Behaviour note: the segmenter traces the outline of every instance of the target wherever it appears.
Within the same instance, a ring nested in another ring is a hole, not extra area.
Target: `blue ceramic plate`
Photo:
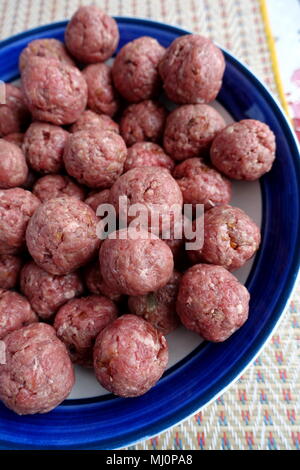
[[[0,404],[0,448],[20,449],[111,449],[127,445],[160,432],[180,421],[208,403],[237,378],[258,353],[274,329],[283,313],[297,276],[300,258],[300,225],[299,221],[300,187],[300,175],[299,154],[295,137],[288,122],[279,106],[259,80],[242,64],[225,51],[226,67],[223,84],[218,100],[234,119],[253,118],[266,122],[276,134],[277,144],[277,158],[271,172],[261,179],[262,221],[262,244],[247,280],[246,284],[251,293],[250,317],[246,324],[226,342],[221,344],[202,343],[170,368],[156,386],[144,396],[132,399],[121,399],[108,394],[89,398],[68,400],[49,414],[19,417]],[[18,56],[27,43],[38,38],[53,37],[62,40],[66,22],[61,22],[26,32],[0,43],[0,80],[11,81],[18,78]],[[168,46],[176,37],[188,33],[181,29],[150,21],[127,18],[117,18],[121,37],[120,46],[140,36],[148,35],[157,39],[164,46]]]

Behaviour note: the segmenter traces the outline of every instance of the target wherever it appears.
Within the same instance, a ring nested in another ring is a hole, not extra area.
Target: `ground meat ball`
[[[138,142],[149,141],[158,142],[162,136],[164,128],[166,116],[166,110],[159,104],[150,100],[146,100],[137,104],[130,105],[125,111],[121,119],[120,126],[120,132],[128,147]]]
[[[7,289],[11,289],[15,287],[17,283],[22,263],[20,258],[16,256],[10,255],[0,255],[0,288]]]
[[[23,147],[27,160],[32,169],[41,173],[55,173],[60,171],[63,167],[63,154],[66,141],[69,133],[60,127],[52,124],[38,122],[34,122],[29,127],[25,135]]]
[[[271,169],[275,156],[275,136],[268,126],[262,122],[250,119],[246,119],[239,122],[234,123],[228,126],[216,136],[213,142],[210,153],[212,162],[217,169],[231,178],[241,180],[256,180]]]
[[[90,130],[92,127],[100,131],[110,131],[115,132],[119,135],[119,127],[117,123],[112,120],[109,116],[102,114],[100,115],[90,110],[86,110],[80,117],[71,127],[70,131],[73,133],[78,132],[84,130]]]
[[[6,406],[21,415],[47,412],[58,406],[69,394],[75,381],[73,367],[64,344],[56,336],[54,328],[49,325],[41,323],[36,323],[20,329],[11,333],[4,338],[7,363],[0,365],[0,398]]]
[[[214,264],[221,265],[230,270],[236,269],[244,265],[246,261],[252,257],[259,247],[261,237],[259,228],[249,216],[241,209],[227,205],[223,205],[212,209],[205,214],[204,219],[204,243],[201,252],[193,252],[199,260]]]
[[[156,166],[165,168],[171,171],[174,169],[175,164],[173,160],[168,156],[160,146],[154,143],[150,142],[138,142],[132,146],[128,150],[128,155],[124,166],[124,170],[127,171],[133,168],[139,167],[150,166]]]
[[[104,204],[108,204],[109,202],[109,197],[110,191],[111,190],[107,189],[99,192],[92,192],[85,201],[86,205],[87,204],[96,212],[99,205]]]
[[[85,193],[84,189],[74,182],[68,176],[58,175],[48,175],[38,179],[33,188],[33,193],[43,202],[55,198],[64,196],[75,197],[76,199],[83,200],[85,197]]]
[[[113,185],[110,192],[110,203],[114,205],[117,212],[123,219],[125,214],[119,213],[119,205],[120,197],[127,198],[128,209],[127,212],[129,221],[131,221],[136,217],[129,215],[130,208],[135,204],[142,204],[147,212],[149,217],[145,222],[152,229],[162,228],[162,224],[164,220],[170,220],[170,225],[172,226],[176,217],[180,217],[182,210],[182,195],[179,187],[177,183],[171,175],[169,171],[163,168],[153,167],[143,167],[141,168],[134,168],[121,176]]]
[[[30,119],[30,115],[28,110],[25,104],[21,90],[17,87],[13,85],[9,84],[5,84],[5,104],[0,104],[0,137],[2,137],[14,133],[18,133],[24,130]]]
[[[130,295],[143,295],[156,290],[164,286],[168,282],[172,275],[174,265],[172,252],[168,246],[161,240],[154,235],[143,230],[137,231],[129,228],[120,230],[110,235],[104,241],[101,246],[100,253],[100,266],[101,274],[108,287],[121,294]],[[128,237],[123,240],[122,237]]]
[[[41,318],[45,319],[49,318],[64,304],[71,299],[82,294],[84,289],[80,277],[76,272],[65,275],[57,276],[48,273],[31,261],[24,266],[21,272],[20,281],[21,292],[26,296],[33,308]]]
[[[49,273],[57,275],[63,275],[75,270],[89,261],[94,256],[99,245],[99,241],[96,234],[97,217],[92,209],[84,203],[72,197],[62,197],[47,201],[40,206],[29,222],[26,234],[26,240],[28,249],[35,262]]]
[[[114,132],[108,131],[101,131],[94,129],[77,132],[71,135],[67,141],[64,154],[64,161],[67,172],[79,182],[93,188],[110,188],[111,186],[123,172],[123,168],[127,155],[127,148],[122,138]]]
[[[80,7],[73,16],[67,26],[65,33],[65,42],[68,49],[73,56],[79,61],[83,63],[92,63],[103,62],[112,56],[117,47],[119,40],[119,33],[117,24],[113,18],[105,14],[101,9],[94,5]]]
[[[112,71],[114,83],[117,89],[126,100],[130,102],[139,102],[154,97],[158,94],[161,83],[158,71],[158,65],[165,52],[165,48],[160,45],[155,38],[144,36],[136,39],[126,44],[117,55],[112,67]]]
[[[110,299],[116,302],[120,300],[121,296],[119,292],[113,289],[106,285],[101,274],[99,260],[96,261],[87,266],[84,273],[85,277],[85,282],[88,290],[92,293],[98,295],[104,295]]]
[[[206,154],[210,146],[213,139],[217,133],[225,127],[225,122],[223,118],[215,109],[208,105],[202,104],[191,105],[180,106],[170,113],[166,121],[166,125],[164,135],[164,147],[167,153],[177,160],[184,160],[188,158],[201,156]]]
[[[129,310],[134,314],[142,317],[150,323],[165,335],[176,329],[179,325],[179,319],[176,313],[175,304],[181,276],[179,273],[174,271],[173,275],[167,284],[163,287],[155,292],[152,292],[143,296],[135,296],[129,297],[128,302]]]
[[[50,59],[33,57],[29,62],[22,74],[22,84],[25,101],[35,120],[49,122],[57,125],[70,124],[77,121],[87,104],[87,85],[80,71],[75,67]]]
[[[231,182],[224,177],[214,169],[207,165],[200,158],[192,158],[187,160],[176,166],[173,175],[177,182],[182,192],[183,198],[185,204],[204,204],[204,209],[207,210],[216,205],[229,203],[231,196]]]
[[[72,300],[60,308],[55,318],[54,327],[56,329],[57,335],[66,346],[69,352],[72,362],[80,364],[85,366],[92,367],[93,361],[93,347],[97,336],[107,325],[117,318],[117,309],[114,303],[106,297],[95,295]]]
[[[20,188],[13,188],[15,189],[4,190],[0,191],[0,254],[14,254],[19,252],[25,245],[25,236],[26,228],[30,218],[41,202],[30,192]]]
[[[162,375],[167,365],[168,359],[168,347],[165,337],[149,323],[137,316],[128,314],[124,315],[113,322],[102,331],[97,338],[94,350],[94,366],[96,377],[102,386],[114,394],[125,397],[130,397],[139,396],[147,392],[159,379]]]
[[[219,342],[224,341],[243,325],[248,318],[249,302],[250,295],[247,290],[234,276],[221,266],[215,266],[203,264],[198,264],[187,270],[181,279],[177,301],[177,312],[183,324],[189,329],[199,334],[205,339],[209,341]]]
[[[0,139],[0,189],[7,189],[12,188],[23,185],[26,181],[28,174],[28,168],[26,162],[25,157],[22,151],[19,147],[14,144],[3,139]]]
[[[24,139],[24,133],[12,133],[5,136],[4,139],[5,140],[16,145],[21,149],[22,149],[22,147]]]
[[[75,66],[75,63],[69,55],[63,43],[57,39],[49,38],[46,39],[38,39],[30,42],[26,48],[21,52],[19,59],[19,68],[21,72],[22,72],[32,57],[40,57],[54,59],[58,60],[60,62]]]
[[[103,113],[112,116],[117,112],[119,105],[119,100],[116,92],[113,86],[111,75],[111,68],[106,64],[91,64],[83,70],[83,74],[88,86],[88,107],[97,113],[101,114]]]
[[[225,63],[223,55],[220,49],[214,45],[211,40],[202,36],[195,34],[191,34],[182,36],[174,40],[166,52],[159,66],[159,72],[163,80],[164,89],[169,99],[177,103],[184,104],[194,104],[209,103],[215,99],[221,87],[225,67]]]
[[[26,298],[16,292],[11,291],[0,288],[0,340],[4,338],[7,334],[22,327],[30,324],[37,321],[37,317]]]

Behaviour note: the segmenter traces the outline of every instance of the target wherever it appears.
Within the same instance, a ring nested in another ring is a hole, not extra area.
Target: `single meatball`
[[[0,137],[2,137],[13,133],[17,133],[21,132],[25,129],[27,125],[30,120],[30,114],[25,104],[21,90],[17,87],[13,85],[7,83],[5,86],[5,104],[0,104]]]
[[[69,352],[72,362],[80,364],[85,366],[92,367],[93,361],[93,347],[97,336],[107,325],[117,318],[117,309],[114,303],[104,296],[93,295],[86,297],[72,300],[60,308],[55,318],[54,327],[56,330],[58,338],[65,344]]]
[[[70,65],[75,65],[74,61],[69,55],[63,43],[57,39],[49,38],[44,39],[37,39],[30,42],[27,46],[21,53],[19,59],[19,68],[21,73],[30,61],[32,57],[38,57],[54,59],[58,60],[60,62]]]
[[[193,204],[194,207],[197,204],[204,204],[204,209],[207,210],[216,205],[229,203],[231,196],[231,183],[217,171],[211,167],[205,164],[203,160],[198,158],[190,158],[175,167],[173,174],[181,190],[183,197],[184,204]]]
[[[35,262],[42,268],[51,274],[60,275],[68,274],[89,261],[95,254],[99,246],[99,242],[96,232],[97,218],[94,212],[89,206],[73,197],[61,197],[46,201],[39,207],[29,222],[26,233],[26,240],[28,249]]]
[[[93,294],[99,295],[103,295],[116,302],[118,302],[121,298],[119,291],[111,288],[112,287],[107,286],[101,274],[99,260],[93,262],[86,267],[84,272],[85,282],[88,290]]]
[[[271,169],[275,156],[276,143],[274,134],[267,125],[259,121],[251,119],[246,119],[229,125],[217,135],[213,142],[210,153],[212,162],[217,169],[231,178],[239,180],[256,180]]]
[[[79,182],[93,188],[99,188],[103,189],[110,188],[111,186],[123,172],[123,168],[127,155],[127,148],[122,138],[114,132],[108,131],[101,131],[94,129],[89,129],[71,134],[66,144],[64,155],[64,161],[67,172]]]
[[[101,114],[103,113],[112,116],[117,112],[119,105],[119,100],[116,92],[113,86],[111,74],[111,69],[107,64],[101,63],[103,64],[92,64],[88,66],[83,70],[83,74],[88,86],[88,107],[97,113]]]
[[[10,255],[0,255],[0,288],[5,289],[13,289],[16,285],[18,280],[22,262],[20,258],[16,256]]]
[[[26,296],[35,312],[43,319],[48,319],[63,305],[68,301],[82,294],[84,290],[83,285],[77,272],[59,276],[53,275],[48,273],[38,266],[32,261],[31,261],[22,268],[20,279],[20,286],[22,293]]]
[[[159,65],[159,72],[162,78],[165,91],[170,100],[180,104],[196,104],[209,103],[215,99],[221,87],[225,66],[225,62],[224,57],[220,49],[209,39],[196,34],[190,34],[176,38],[167,50]]]
[[[94,349],[94,366],[96,377],[101,385],[114,394],[125,397],[133,397],[142,395],[148,391],[159,379],[162,375],[167,365],[168,359],[168,347],[165,337],[149,323],[142,319],[134,315],[127,314],[119,318],[109,325],[98,335]]]
[[[136,104],[130,105],[123,114],[120,124],[120,132],[125,141],[127,146],[131,146],[137,142],[149,141],[158,142],[162,137],[165,124],[166,114],[164,107],[157,103],[149,100]]]
[[[30,324],[37,321],[37,317],[26,298],[16,292],[11,291],[0,288],[0,340],[4,338],[7,334],[22,327]]]
[[[79,118],[71,127],[70,131],[73,133],[84,130],[89,130],[93,128],[100,131],[110,131],[115,132],[119,135],[119,125],[115,122],[108,116],[104,114],[100,115],[90,110],[85,110]]]
[[[0,254],[16,254],[24,248],[25,242],[25,234],[28,222],[40,203],[40,201],[30,192],[20,188],[15,188],[7,190],[0,190]]]
[[[101,9],[94,5],[80,7],[75,13],[68,24],[65,33],[65,42],[68,49],[73,56],[79,61],[83,63],[92,63],[103,62],[112,56],[117,47],[119,40],[119,33],[117,24],[113,18],[105,14]]]
[[[155,38],[146,37],[140,37],[126,44],[117,55],[112,68],[112,73],[115,86],[122,96],[129,102],[138,102],[152,98],[158,95],[159,90],[161,83],[158,71],[158,65],[165,52],[165,48],[160,45]]]
[[[22,149],[25,134],[23,133],[12,133],[3,137],[4,139],[5,140],[16,145],[21,149]]]
[[[69,133],[60,127],[52,124],[38,122],[34,122],[30,126],[25,134],[23,148],[28,162],[32,169],[41,173],[55,173],[61,171],[63,167],[63,155],[64,149]]]
[[[54,328],[44,323],[36,323],[20,329],[11,333],[4,338],[6,358],[5,364],[0,364],[0,398],[6,406],[21,415],[41,413],[45,413],[56,407],[69,395],[75,380],[73,367],[65,346],[56,336]]]
[[[26,162],[25,157],[21,149],[16,145],[3,139],[0,139],[0,189],[7,189],[12,188],[23,185],[26,182],[28,174],[28,168]]]
[[[122,219],[127,216],[129,221],[134,220],[138,214],[131,214],[135,204],[142,204],[144,209],[142,213],[144,219],[142,225],[152,229],[163,230],[163,224],[168,223],[172,227],[176,218],[180,216],[182,211],[182,203],[183,203],[181,191],[177,183],[167,169],[155,167],[142,167],[130,170],[121,176],[113,185],[110,192],[110,203],[114,205],[116,211]],[[127,209],[119,211],[120,197],[124,198],[124,202],[127,202]]]
[[[83,188],[74,182],[67,176],[56,174],[51,175],[47,175],[37,180],[33,188],[33,193],[43,202],[47,201],[54,198],[66,196],[73,197],[80,200],[84,200],[85,196],[85,192]]]
[[[174,271],[173,275],[167,284],[163,287],[155,292],[152,292],[142,296],[133,296],[129,297],[128,302],[129,310],[134,314],[142,317],[150,323],[165,335],[176,329],[179,325],[179,319],[176,313],[175,305],[181,276],[178,272]]]
[[[170,113],[166,121],[166,125],[164,135],[164,150],[176,160],[184,160],[188,158],[201,156],[206,154],[209,149],[212,142],[217,133],[225,127],[225,122],[223,118],[215,109],[208,105],[201,104],[180,106]]]
[[[78,120],[78,119],[86,107],[87,101],[87,85],[81,73],[77,68],[55,60],[37,57],[32,57],[22,73],[22,85],[25,101],[35,120],[40,121],[45,121],[57,125],[70,124]]]
[[[164,242],[154,235],[149,233],[144,230],[137,231],[129,228],[120,230],[109,235],[103,242],[100,249],[100,265],[101,275],[108,287],[121,294],[130,295],[143,295],[153,291],[157,290],[167,284],[172,275],[174,265],[172,253],[170,249]]]
[[[183,324],[189,329],[199,334],[205,339],[209,341],[218,342],[224,341],[243,325],[248,318],[249,302],[250,296],[247,290],[234,276],[221,266],[217,266],[202,264],[197,264],[187,270],[181,279],[177,301],[177,312]]]
[[[253,220],[241,209],[227,205],[224,205],[214,208],[207,212],[204,217],[204,243],[202,249],[198,252],[192,252],[198,259],[210,263],[224,266],[227,269],[234,270],[244,265],[246,261],[252,257],[259,248],[261,238],[260,234],[260,230]]]
[[[150,142],[137,142],[128,149],[128,155],[124,166],[124,170],[127,171],[133,168],[139,167],[152,166],[162,167],[167,169],[170,171],[174,170],[175,165],[174,161],[168,156],[160,146],[154,143]]]
[[[97,212],[97,208],[102,204],[109,204],[109,200],[110,190],[108,189],[97,192],[92,192],[85,201],[85,203],[89,205],[95,212]]]

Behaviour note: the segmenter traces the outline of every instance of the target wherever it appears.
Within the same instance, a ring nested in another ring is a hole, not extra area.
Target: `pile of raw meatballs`
[[[168,360],[168,348],[165,336],[181,323],[209,341],[224,341],[247,321],[250,294],[231,273],[253,256],[260,244],[260,229],[241,209],[230,206],[231,183],[228,177],[239,180],[254,180],[270,170],[275,156],[275,137],[266,124],[248,119],[227,126],[219,113],[207,103],[215,99],[221,87],[225,64],[222,52],[208,39],[196,34],[180,36],[166,49],[151,37],[140,37],[122,47],[111,67],[105,63],[115,52],[120,39],[116,22],[95,6],[86,6],[76,12],[66,28],[64,44],[55,39],[43,39],[30,42],[20,55],[21,87],[5,84],[6,102],[0,107],[0,398],[6,406],[20,414],[44,413],[59,405],[69,394],[74,383],[73,363],[93,368],[100,384],[115,395],[133,397],[146,393],[164,373]],[[130,228],[124,228],[101,242],[95,231],[99,220],[95,210],[102,203],[113,204],[117,211],[119,196],[126,196],[129,204],[144,203],[150,215],[154,204],[161,204],[160,223],[170,215],[171,206],[177,204],[181,210],[184,203],[204,205],[204,242],[201,249],[187,252],[183,240],[149,237],[148,228],[142,228],[134,237]],[[169,113],[163,104],[162,91],[177,107]]]

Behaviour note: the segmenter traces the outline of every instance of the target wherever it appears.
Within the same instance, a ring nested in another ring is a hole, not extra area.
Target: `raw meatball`
[[[106,64],[93,64],[88,66],[83,70],[83,74],[88,86],[88,107],[97,113],[101,114],[103,113],[112,116],[117,112],[119,105],[117,94],[113,86],[111,74],[111,68]]]
[[[9,84],[5,84],[5,104],[0,104],[0,137],[8,135],[12,133],[18,133],[24,130],[30,119],[30,115],[28,110],[25,104],[21,90],[17,87],[13,85]]]
[[[22,263],[20,258],[16,256],[10,255],[0,255],[0,288],[7,289],[11,289],[15,287],[17,283]]]
[[[187,159],[187,160],[176,166],[173,175],[177,182],[182,192],[184,204],[193,204],[194,207],[197,204],[204,204],[204,209],[207,210],[216,205],[229,203],[231,196],[231,183],[217,171],[204,163],[202,159],[196,158]]]
[[[96,377],[102,386],[114,394],[125,397],[132,397],[139,396],[147,392],[159,379],[162,375],[167,365],[168,359],[168,347],[165,337],[149,323],[137,316],[128,314],[124,315],[113,322],[102,331],[97,338],[94,350],[94,366]]]
[[[100,115],[90,110],[85,110],[79,118],[71,127],[70,131],[73,133],[84,130],[89,130],[93,128],[100,131],[110,131],[115,132],[119,135],[119,125],[115,122],[108,116],[103,114]]]
[[[87,101],[87,84],[80,71],[75,67],[57,61],[52,59],[33,57],[29,62],[22,74],[22,84],[25,101],[35,120],[49,122],[57,125],[70,124],[78,120],[78,119],[86,107]]]
[[[21,149],[22,149],[22,147],[24,139],[24,133],[13,133],[9,134],[2,138],[5,140],[16,145]]]
[[[86,267],[85,272],[85,281],[87,288],[91,293],[99,295],[104,295],[110,299],[116,302],[120,300],[121,296],[118,291],[113,289],[106,285],[101,274],[99,260],[95,261]]]
[[[7,334],[22,327],[30,324],[37,321],[37,317],[26,298],[16,292],[11,291],[0,288],[0,340],[4,338]]]
[[[86,205],[87,204],[96,212],[99,205],[104,204],[109,204],[109,200],[110,190],[108,189],[98,192],[92,192],[85,201]]]
[[[120,132],[128,147],[138,142],[149,141],[158,142],[162,136],[165,124],[166,112],[163,106],[151,100],[147,100],[136,104],[130,105],[125,111],[121,119],[120,126]]]
[[[176,329],[179,325],[179,319],[176,313],[175,304],[181,276],[178,272],[174,271],[173,275],[167,284],[163,287],[155,292],[152,292],[146,295],[140,296],[131,296],[128,300],[128,304],[130,311],[134,314],[142,317],[150,323],[165,335]]]
[[[83,200],[85,197],[85,192],[83,188],[77,184],[72,181],[68,176],[61,175],[55,174],[57,175],[48,175],[38,179],[33,188],[33,193],[43,202],[55,198],[64,196],[75,197],[76,199]]]
[[[101,9],[94,5],[80,7],[75,13],[68,24],[65,33],[65,42],[68,49],[73,56],[79,61],[83,63],[92,63],[103,62],[112,56],[117,47],[119,40],[119,33],[117,24],[113,18],[105,14]]]
[[[217,133],[225,127],[225,122],[223,118],[215,109],[208,105],[201,104],[180,106],[170,113],[166,121],[166,125],[164,135],[164,147],[167,153],[177,160],[184,160],[188,158],[201,156],[206,154],[210,147],[212,141]]]
[[[25,135],[23,147],[27,160],[32,169],[38,172],[45,173],[55,173],[61,171],[63,167],[63,154],[66,141],[68,137],[69,133],[60,127],[52,124],[38,122],[34,122],[29,127]]]
[[[152,98],[158,94],[161,83],[158,71],[158,65],[165,52],[165,48],[160,45],[155,38],[146,37],[140,37],[126,44],[117,55],[112,68],[112,72],[114,83],[117,89],[126,100],[130,102],[138,102]]]
[[[203,264],[198,264],[188,269],[183,276],[179,287],[179,291],[177,299],[177,312],[183,324],[189,329],[199,334],[205,339],[209,341],[218,342],[224,341],[243,325],[248,318],[249,302],[250,296],[246,288],[230,273],[223,266],[215,266]]]
[[[4,338],[6,357],[6,364],[0,364],[0,398],[6,406],[18,414],[22,415],[48,412],[57,406],[69,395],[75,380],[73,367],[65,346],[56,336],[54,328],[47,324],[37,323],[20,329],[11,333]]]
[[[40,206],[31,219],[27,227],[26,236],[27,246],[30,253],[36,263],[42,268],[51,274],[59,275],[63,275],[73,271],[88,262],[94,256],[99,245],[99,241],[96,234],[97,217],[92,209],[84,203],[72,197],[60,197],[45,202]]]
[[[261,237],[259,228],[249,216],[241,209],[227,205],[224,205],[214,208],[207,212],[204,217],[204,243],[201,251],[191,253],[197,256],[197,260],[203,260],[209,263],[221,265],[230,270],[236,269],[244,265],[246,261],[252,257],[259,247]]]
[[[48,273],[31,261],[24,266],[21,272],[20,281],[21,292],[26,296],[34,310],[36,311],[40,318],[46,319],[51,317],[61,306],[71,299],[82,294],[84,289],[80,278],[77,272],[59,276],[56,276]]]
[[[25,242],[25,234],[27,225],[31,217],[41,202],[30,192],[20,188],[13,188],[15,189],[4,190],[0,191],[0,254],[13,254],[17,253],[24,248]]]
[[[49,38],[46,39],[37,39],[30,42],[27,46],[21,53],[19,59],[19,68],[22,74],[22,72],[32,57],[40,57],[54,59],[58,60],[60,62],[75,66],[75,63],[69,55],[63,43],[57,39]]]
[[[104,241],[101,246],[100,253],[100,266],[101,274],[108,287],[121,294],[130,295],[143,295],[153,291],[157,290],[167,284],[172,275],[174,265],[172,253],[170,249],[164,242],[154,235],[149,233],[144,230],[137,231],[129,228],[120,230],[109,235]]]
[[[56,330],[58,338],[65,344],[69,352],[72,362],[80,364],[85,366],[92,367],[93,361],[93,347],[97,336],[107,325],[117,318],[117,309],[114,303],[106,297],[95,295],[87,297],[72,300],[60,308],[55,318],[54,327]]]
[[[114,132],[108,131],[101,131],[94,128],[87,130],[78,132],[71,134],[66,144],[64,155],[64,161],[67,172],[79,182],[93,188],[99,188],[103,189],[110,188],[111,186],[123,172],[123,168],[127,155],[127,148],[122,138]]]
[[[159,72],[163,80],[164,89],[169,99],[177,103],[184,104],[194,104],[209,103],[215,99],[221,87],[225,67],[225,63],[223,55],[220,49],[214,45],[211,40],[202,36],[195,34],[188,34],[175,39],[167,50],[159,66]]]
[[[130,170],[121,176],[113,185],[110,192],[110,203],[114,205],[121,218],[124,218],[124,212],[119,213],[119,198],[124,197],[128,205],[127,212],[129,221],[131,221],[137,216],[128,214],[134,204],[142,204],[144,207],[144,212],[148,213],[148,219],[146,218],[145,222],[150,229],[162,229],[163,222],[169,221],[171,227],[178,216],[182,213],[182,195],[178,185],[167,169],[155,167],[142,167]]]
[[[250,119],[246,119],[239,122],[234,123],[228,126],[217,135],[213,142],[210,153],[212,162],[216,168],[231,178],[241,180],[256,180],[271,169],[275,156],[275,136],[268,126],[262,122]]]
[[[127,171],[133,168],[139,167],[152,166],[156,166],[165,168],[171,171],[174,169],[175,165],[174,161],[168,156],[160,146],[154,143],[150,142],[138,142],[132,146],[128,150],[128,155],[124,166],[124,170]]]
[[[26,162],[25,157],[21,149],[16,145],[3,139],[0,139],[0,189],[7,189],[12,188],[23,185],[26,182],[28,174],[28,168]]]

